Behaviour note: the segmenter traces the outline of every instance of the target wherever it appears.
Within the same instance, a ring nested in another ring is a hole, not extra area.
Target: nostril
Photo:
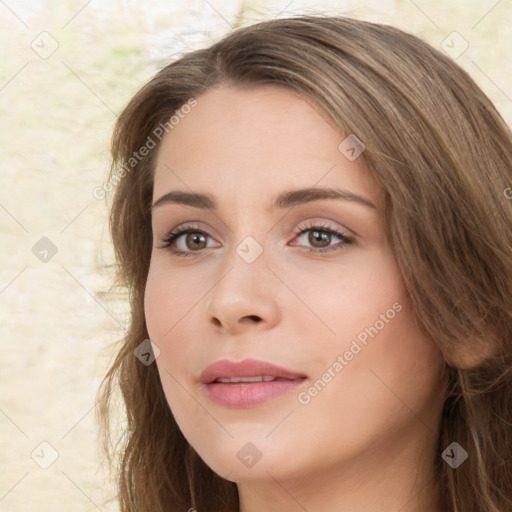
[[[243,317],[252,320],[256,322],[260,322],[262,320],[259,316],[255,315],[249,315],[245,317]]]

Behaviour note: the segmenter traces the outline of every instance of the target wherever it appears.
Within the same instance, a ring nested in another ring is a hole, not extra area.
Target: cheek
[[[207,322],[201,317],[202,311],[201,302],[215,283],[216,274],[188,269],[180,271],[169,267],[164,258],[157,257],[151,264],[145,290],[144,303],[145,317],[149,338],[160,348],[160,355],[156,361],[159,368],[166,393],[171,392],[173,387],[188,383],[192,375],[196,376],[208,361],[207,347],[208,343]],[[172,375],[176,380],[166,378]]]
[[[188,425],[184,432],[200,428],[200,424],[195,425],[196,419],[201,417],[201,411],[197,408],[197,403],[190,398],[187,382],[192,364],[197,358],[197,348],[192,342],[190,316],[193,309],[201,296],[201,290],[193,286],[187,286],[169,271],[162,270],[156,265],[150,268],[146,285],[144,303],[146,323],[150,339],[156,344],[160,351],[159,356],[156,361],[165,395],[179,425]]]
[[[437,431],[444,395],[442,372],[443,360],[436,346],[422,337],[415,325],[411,306],[403,299],[403,309],[379,331],[370,331],[365,345],[352,338],[359,346],[353,345],[349,336],[346,341],[323,346],[323,362],[306,392],[300,395],[294,414],[295,424],[274,433],[273,443],[285,445],[303,445],[306,432],[309,443],[309,453],[315,453],[315,464],[335,464],[342,460],[357,461],[361,454],[370,449],[376,451],[392,451],[403,443],[413,445],[415,439],[428,437]],[[351,324],[351,329],[355,332],[361,329]]]
[[[301,332],[308,338],[320,340],[314,351],[311,346],[303,346],[315,370],[315,378],[309,392],[301,396],[304,414],[303,421],[319,436],[328,435],[329,428],[355,440],[371,439],[384,429],[398,429],[417,414],[434,430],[438,419],[435,414],[438,397],[442,397],[442,376],[443,359],[437,346],[425,336],[418,326],[409,297],[394,259],[390,257],[376,260],[360,267],[353,266],[349,272],[340,271],[336,277],[322,280],[326,285],[316,287],[308,280],[302,280],[300,292],[308,301],[310,309],[317,312],[324,326],[316,319],[314,325],[304,321]]]
[[[389,303],[376,301],[369,310],[375,313],[366,313],[369,320],[366,324],[354,324],[348,316],[349,332],[339,342],[330,343],[326,349],[329,353],[329,362],[325,367],[326,373],[317,376],[317,390],[303,397],[303,402],[310,400],[305,406],[313,420],[311,427],[320,435],[326,426],[316,419],[328,413],[330,428],[353,440],[355,449],[359,441],[366,443],[375,441],[384,432],[403,433],[406,426],[417,424],[427,435],[437,429],[439,408],[443,398],[443,358],[437,346],[420,331],[414,317],[412,305],[406,295],[402,295],[388,311]],[[383,320],[378,320],[377,312],[384,313]],[[331,370],[336,362],[342,363],[336,367],[338,371]],[[339,330],[343,328],[342,322],[338,321]],[[330,367],[333,378],[326,372]]]
[[[381,315],[394,318],[396,311],[392,308],[395,303],[403,301],[406,291],[393,256],[390,252],[373,251],[370,255],[360,252],[347,256],[345,264],[318,266],[313,272],[311,267],[302,269],[281,270],[287,281],[293,283],[293,291],[303,304],[296,301],[289,301],[290,310],[283,314],[294,317],[297,322],[302,322],[309,333],[313,329],[338,351],[343,349],[344,345],[360,334],[363,338],[365,329],[377,323],[381,327]]]
[[[208,288],[208,283],[199,272],[177,272],[169,268],[161,258],[155,258],[151,263],[146,284],[144,300],[145,317],[149,333],[153,341],[169,339],[187,316],[193,311],[194,307],[198,304]]]
[[[176,295],[173,291],[169,278],[163,273],[156,271],[153,265],[150,268],[146,284],[144,300],[144,312],[150,338],[155,342],[164,337],[166,332],[171,329],[175,322],[176,308],[179,302],[175,300]]]
[[[178,279],[172,272],[162,271],[156,266],[151,266],[146,285],[144,301],[145,317],[148,333],[151,340],[159,348],[160,352],[157,362],[163,382],[170,374],[180,379],[183,377],[177,375],[176,368],[190,368],[190,359],[193,355],[193,349],[185,331],[190,314],[200,298],[200,290],[193,286],[187,286]],[[167,387],[173,383],[172,378],[165,387],[166,395],[168,391]]]

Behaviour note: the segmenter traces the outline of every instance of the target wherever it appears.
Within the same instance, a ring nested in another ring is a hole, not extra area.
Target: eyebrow
[[[276,199],[272,208],[287,208],[319,200],[332,199],[354,202],[375,210],[377,209],[374,203],[363,197],[348,191],[340,189],[326,188],[307,188],[282,192]],[[216,210],[217,206],[212,196],[208,194],[197,193],[193,193],[182,191],[172,191],[162,196],[152,204],[151,209],[168,204],[180,204],[198,208]]]

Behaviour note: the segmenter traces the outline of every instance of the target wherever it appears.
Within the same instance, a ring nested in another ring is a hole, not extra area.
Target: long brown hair
[[[445,355],[449,380],[438,447],[438,470],[443,512],[501,512],[512,509],[512,191],[512,138],[509,129],[486,96],[454,61],[417,38],[392,27],[339,17],[307,16],[269,21],[238,30],[205,50],[193,51],[164,68],[134,96],[119,118],[113,136],[111,181],[118,182],[111,208],[110,226],[121,280],[130,295],[131,322],[118,356],[106,376],[100,394],[103,425],[108,433],[110,400],[119,386],[128,418],[122,442],[109,447],[119,454],[119,496],[122,512],[182,511],[193,507],[202,512],[239,511],[237,485],[223,479],[208,468],[181,434],[166,400],[155,365],[144,366],[134,355],[135,348],[148,337],[144,315],[143,302],[152,244],[150,209],[156,148],[137,161],[131,160],[160,125],[172,129],[169,119],[191,99],[222,83],[242,87],[275,84],[300,92],[322,106],[345,134],[355,134],[364,144],[363,162],[385,192],[388,236],[420,323]],[[454,441],[468,452],[469,458],[455,470],[442,460],[441,452]],[[463,351],[480,355],[464,362],[452,356]]]

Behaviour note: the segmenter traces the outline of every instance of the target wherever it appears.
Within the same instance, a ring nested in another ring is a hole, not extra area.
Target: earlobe
[[[456,369],[465,370],[469,370],[475,368],[480,365],[486,360],[494,355],[495,350],[493,350],[494,346],[487,340],[461,342],[445,349],[445,358],[448,364]]]

